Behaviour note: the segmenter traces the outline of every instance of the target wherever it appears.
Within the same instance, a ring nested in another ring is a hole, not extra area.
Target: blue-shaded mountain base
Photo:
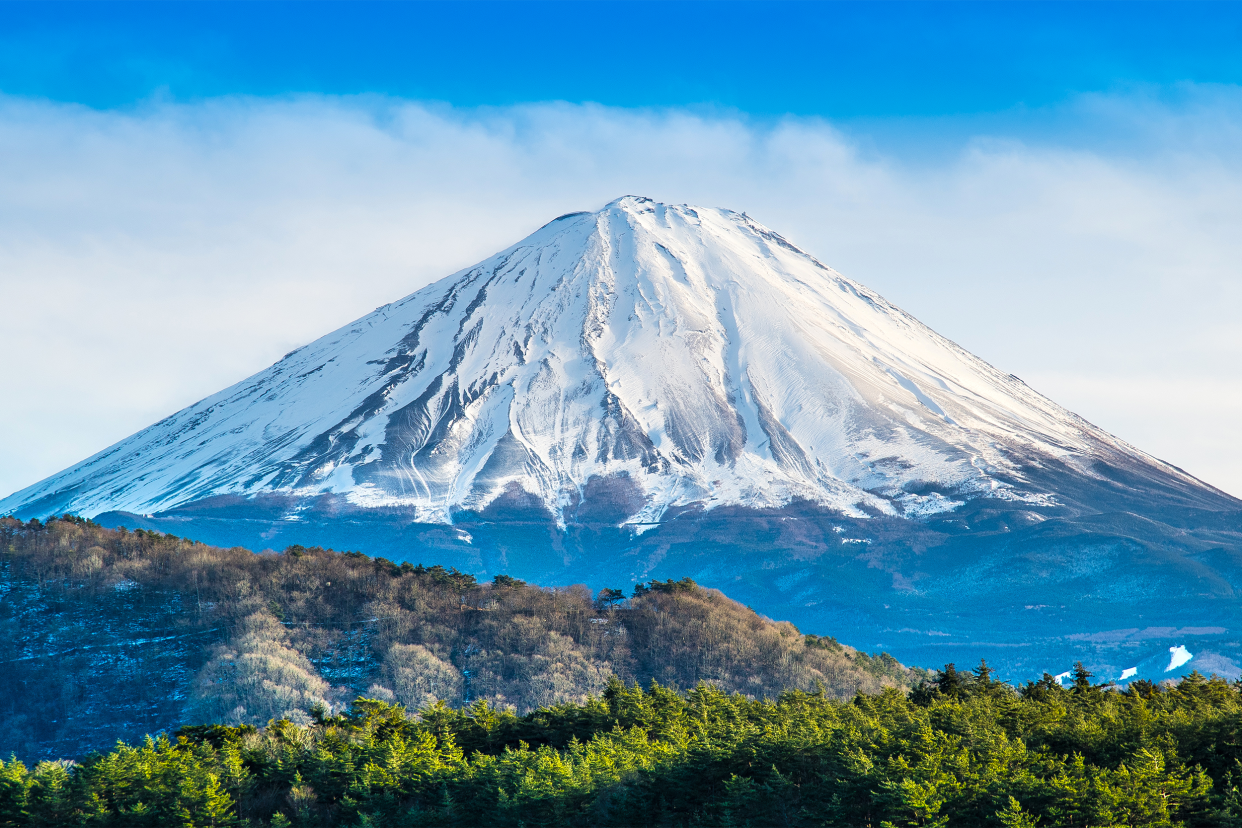
[[[1236,679],[1242,669],[1242,510],[1204,510],[1179,502],[1157,519],[1122,510],[1084,516],[987,499],[975,500],[952,512],[920,520],[885,517],[851,519],[806,503],[768,510],[729,508],[671,514],[654,527],[584,521],[561,528],[535,503],[514,492],[481,512],[456,513],[453,526],[421,524],[400,509],[359,509],[329,495],[306,501],[272,495],[250,500],[221,496],[148,517],[111,511],[95,518],[104,525],[152,529],[216,545],[279,550],[295,543],[359,551],[397,561],[450,566],[482,578],[506,574],[546,586],[574,584],[630,589],[637,582],[691,577],[775,619],[791,621],[804,632],[831,636],[868,652],[887,651],[906,664],[935,668],[951,661],[965,667],[985,658],[1004,678],[1020,681],[1066,672],[1080,659],[1101,679],[1119,678],[1125,669],[1147,664],[1139,678],[1157,679],[1179,675],[1149,667],[1166,661],[1170,647],[1183,646],[1196,657],[1185,666]]]

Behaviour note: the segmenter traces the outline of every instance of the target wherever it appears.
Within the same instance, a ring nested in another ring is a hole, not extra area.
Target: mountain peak
[[[624,195],[609,202],[598,212],[604,212],[613,208],[619,208],[624,210],[639,211],[656,206],[666,206],[662,204],[659,204],[649,197],[634,195]]]

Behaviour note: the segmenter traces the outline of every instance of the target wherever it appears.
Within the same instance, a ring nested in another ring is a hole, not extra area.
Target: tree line
[[[1018,688],[994,680],[983,663],[971,673],[948,667],[909,695],[893,687],[841,702],[822,692],[788,691],[773,699],[752,699],[705,684],[680,694],[653,681],[643,689],[612,678],[601,694],[519,715],[479,701],[460,709],[438,702],[413,715],[399,705],[361,698],[336,716],[318,707],[307,725],[277,719],[264,727],[201,725],[90,756],[80,764],[43,762],[31,769],[15,760],[0,764],[0,826],[56,825],[195,826],[845,826],[856,828],[911,826],[1242,826],[1242,741],[1239,737],[1242,687],[1194,674],[1172,688],[1137,681],[1123,692],[1094,684],[1081,668],[1067,689],[1049,676]]]

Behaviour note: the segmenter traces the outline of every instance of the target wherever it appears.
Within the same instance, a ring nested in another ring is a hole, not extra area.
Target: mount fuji
[[[517,244],[292,352],[280,362],[1,502],[0,513],[32,518],[66,512],[251,548],[316,543],[455,566],[482,575],[506,572],[548,583],[580,579],[599,586],[665,575],[694,577],[775,616],[836,633],[857,645],[932,664],[981,654],[1014,673],[1060,672],[1078,656],[1106,675],[1171,647],[1189,647],[1225,674],[1239,668],[1237,589],[1242,589],[1242,502],[1104,432],[967,352],[743,214],[625,197],[596,212],[562,215]]]

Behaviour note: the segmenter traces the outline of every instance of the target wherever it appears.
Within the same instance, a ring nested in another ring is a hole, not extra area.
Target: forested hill
[[[580,703],[604,690],[613,675],[624,682],[690,688],[701,682],[754,698],[775,697],[787,689],[817,690],[836,698],[911,686],[927,674],[905,668],[887,655],[872,656],[759,616],[715,590],[702,589],[687,579],[591,593],[584,587],[542,588],[500,575],[490,584],[439,566],[416,566],[316,548],[291,547],[281,554],[255,554],[242,548],[224,549],[156,533],[104,529],[87,521],[69,517],[42,522],[0,519],[0,751],[28,759],[73,757],[126,740],[192,723],[261,724],[280,718],[309,724],[314,709],[337,710],[359,695],[419,709],[441,699],[458,708],[480,699],[518,713],[566,702]]]

